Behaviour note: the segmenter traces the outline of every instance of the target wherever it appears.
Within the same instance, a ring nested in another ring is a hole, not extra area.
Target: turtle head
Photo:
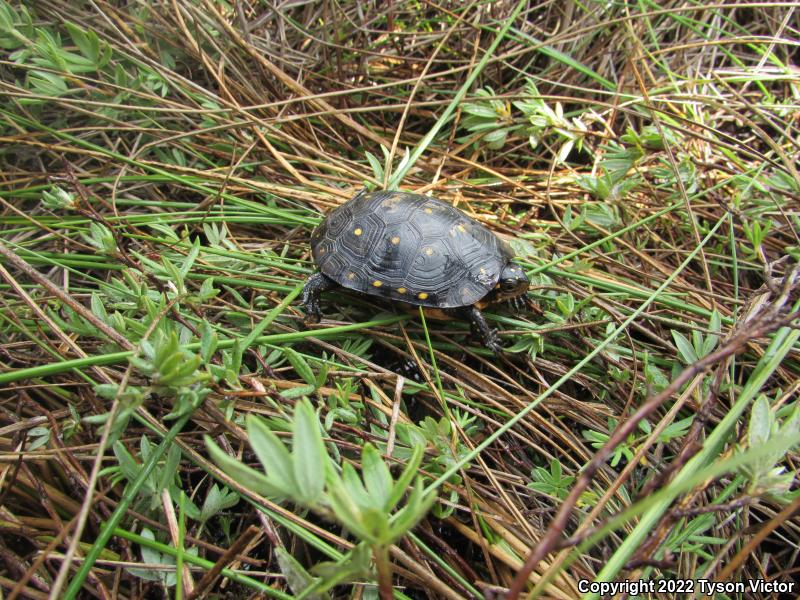
[[[522,268],[514,263],[508,263],[502,270],[498,281],[495,287],[490,293],[489,303],[503,302],[517,298],[525,293],[529,287],[529,280]]]

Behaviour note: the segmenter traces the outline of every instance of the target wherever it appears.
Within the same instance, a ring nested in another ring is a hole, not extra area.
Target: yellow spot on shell
[[[401,287],[397,289],[397,292],[401,294],[405,294],[407,290],[403,287]]]
[[[355,273],[353,272],[349,272],[347,276],[347,277],[349,280],[353,280],[355,277]]]
[[[428,294],[424,292],[422,292],[418,294],[418,297],[420,300],[424,300],[428,298]]]
[[[430,214],[433,212],[431,208],[425,208],[424,211],[425,213]]]
[[[463,225],[458,225],[457,227],[458,231],[462,232],[463,234],[466,231]]]
[[[360,228],[356,228],[353,233],[357,236],[360,236],[362,233],[362,229]]]
[[[396,236],[391,239],[391,243],[394,245],[398,245],[400,241],[400,237],[398,236]]]
[[[382,282],[378,280],[376,280],[373,282],[373,286],[377,288],[382,286]]]
[[[486,269],[484,268],[480,268],[480,272],[481,274],[485,274],[486,273]]]
[[[433,253],[433,249],[429,247],[425,249],[425,254],[429,256],[431,256]]]

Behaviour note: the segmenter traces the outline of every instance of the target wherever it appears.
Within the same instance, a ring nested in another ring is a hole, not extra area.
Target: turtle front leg
[[[322,273],[318,272],[310,276],[303,289],[302,304],[303,309],[306,315],[304,321],[306,324],[317,323],[321,320],[322,314],[319,305],[319,301],[321,293],[339,286],[336,282]]]
[[[497,354],[502,353],[502,345],[497,334],[497,330],[490,327],[482,313],[475,305],[463,308],[462,316],[470,323],[473,333],[481,338],[485,346]]]

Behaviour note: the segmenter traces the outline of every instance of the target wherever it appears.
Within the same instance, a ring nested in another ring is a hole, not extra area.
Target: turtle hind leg
[[[502,345],[497,334],[497,330],[490,327],[482,313],[476,306],[470,306],[460,309],[460,316],[465,319],[470,323],[473,334],[480,338],[485,346],[497,354],[502,353]]]
[[[336,282],[322,273],[318,272],[311,275],[304,286],[302,298],[302,306],[306,316],[304,320],[305,324],[317,323],[321,320],[322,314],[319,305],[320,295],[324,292],[339,286]]]

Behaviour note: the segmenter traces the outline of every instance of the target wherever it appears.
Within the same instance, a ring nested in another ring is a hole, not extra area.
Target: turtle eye
[[[506,280],[501,283],[501,287],[502,291],[507,292],[514,292],[517,288],[518,282],[511,280]]]

